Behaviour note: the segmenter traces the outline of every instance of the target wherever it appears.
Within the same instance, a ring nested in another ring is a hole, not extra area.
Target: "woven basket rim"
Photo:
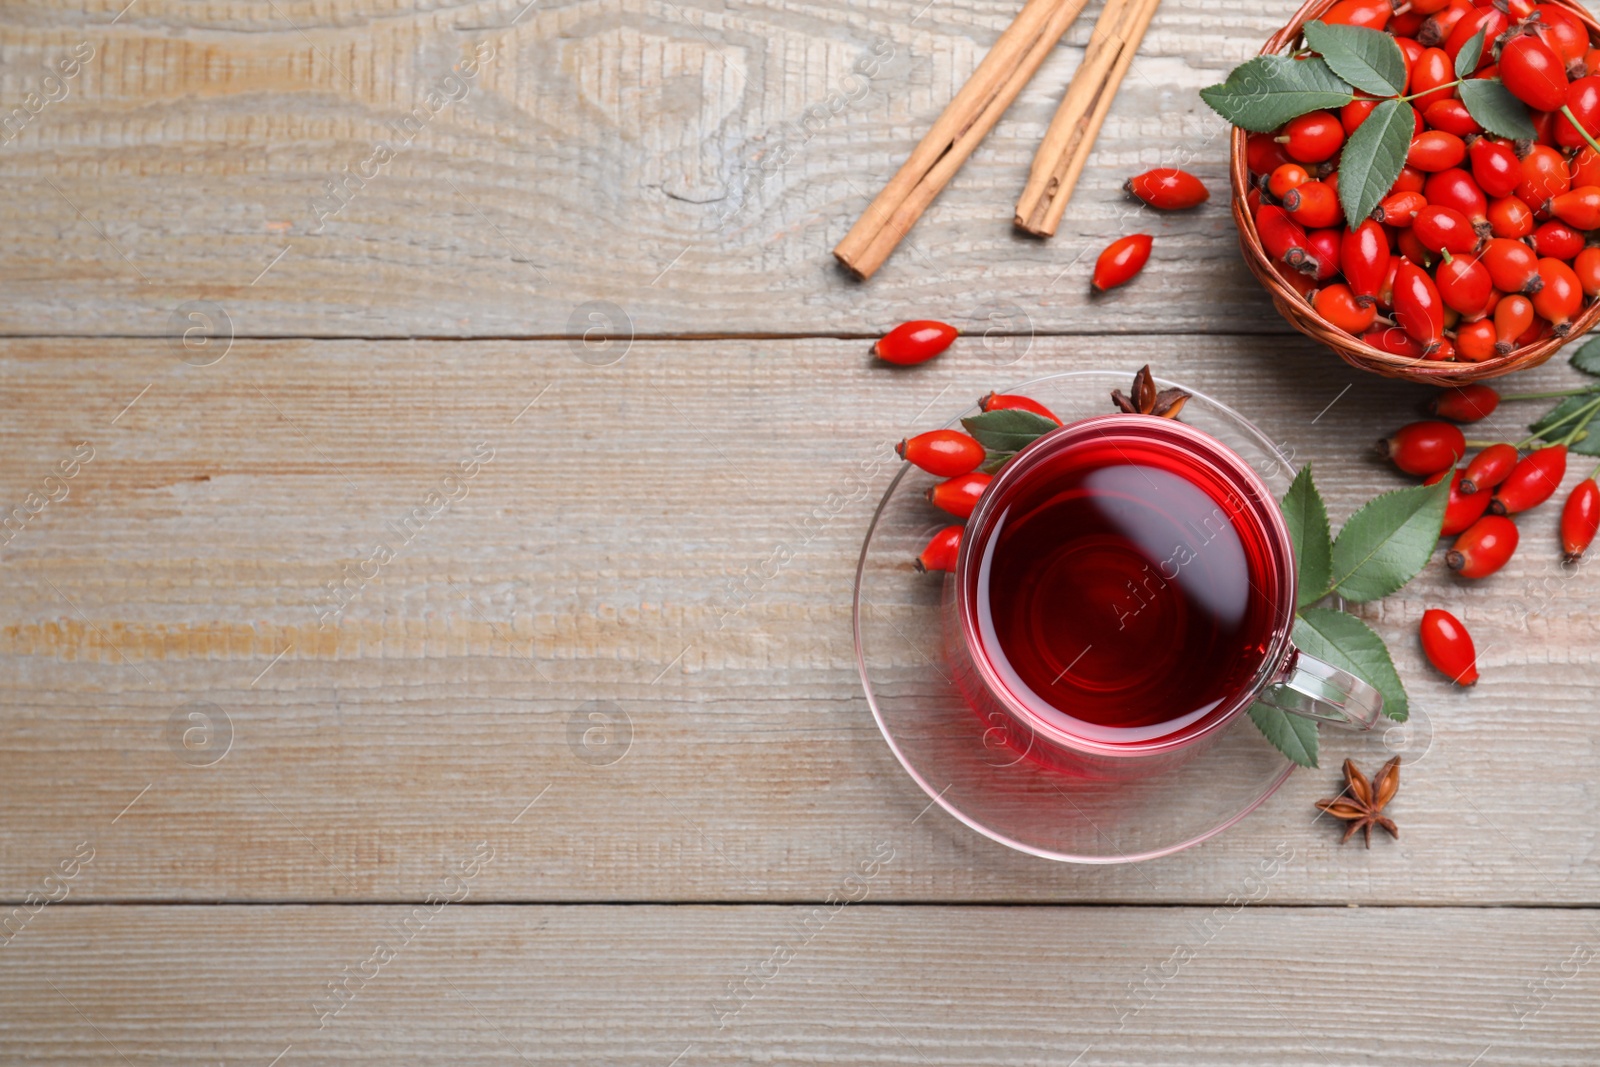
[[[1386,376],[1442,386],[1461,384],[1497,377],[1541,364],[1600,322],[1600,299],[1592,299],[1564,336],[1554,336],[1480,362],[1431,360],[1396,355],[1378,349],[1326,322],[1310,303],[1280,277],[1263,246],[1247,206],[1249,178],[1245,130],[1236,127],[1231,131],[1230,174],[1233,212],[1247,266],[1267,290],[1280,314],[1300,332],[1334,350],[1348,364]],[[1278,54],[1300,41],[1303,26],[1334,5],[1339,0],[1306,0],[1290,21],[1266,41],[1259,54]],[[1543,0],[1574,14],[1589,30],[1591,41],[1600,47],[1600,22],[1575,0]]]

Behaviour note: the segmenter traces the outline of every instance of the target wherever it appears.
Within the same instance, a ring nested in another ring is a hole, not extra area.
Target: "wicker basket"
[[[1270,294],[1279,313],[1300,332],[1334,350],[1347,364],[1389,377],[1442,386],[1453,386],[1494,378],[1543,363],[1559,349],[1600,322],[1600,301],[1590,302],[1565,337],[1552,337],[1482,362],[1432,361],[1390,354],[1369,345],[1328,323],[1278,274],[1264,250],[1246,203],[1249,186],[1245,131],[1235,128],[1232,133],[1231,158],[1232,205],[1246,264]],[[1292,45],[1299,46],[1302,26],[1331,8],[1338,0],[1308,0],[1286,26],[1270,38],[1261,49],[1262,54],[1282,53]],[[1600,42],[1600,24],[1583,6],[1570,0],[1547,0],[1571,12],[1589,28],[1591,39]]]

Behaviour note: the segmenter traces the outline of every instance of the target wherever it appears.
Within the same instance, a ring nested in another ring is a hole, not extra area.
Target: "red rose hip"
[[[1567,445],[1556,444],[1535,450],[1518,462],[1496,489],[1489,510],[1498,515],[1511,515],[1526,511],[1542,503],[1553,495],[1565,475],[1567,459]]]
[[[1141,271],[1150,256],[1153,240],[1148,234],[1135,234],[1115,240],[1099,256],[1093,272],[1092,285],[1096,290],[1103,291],[1125,284]]]
[[[957,518],[964,520],[970,516],[993,476],[974,472],[952,478],[928,488],[926,495],[929,502]]]
[[[1446,555],[1447,566],[1465,578],[1476,579],[1491,575],[1503,567],[1513,555],[1518,543],[1518,529],[1508,517],[1487,513],[1460,535]]]
[[[1131,178],[1124,185],[1124,190],[1153,207],[1164,210],[1182,210],[1197,206],[1208,199],[1209,192],[1204,184],[1195,176],[1177,168],[1156,168]]]
[[[1392,460],[1400,470],[1410,474],[1423,476],[1450,469],[1466,454],[1465,438],[1461,430],[1453,424],[1440,421],[1419,421],[1404,426],[1390,437],[1379,442],[1379,451]]]
[[[982,411],[1005,410],[1011,409],[1028,411],[1048,419],[1060,425],[1062,420],[1044,405],[1029,397],[1016,394],[1004,394],[992,392],[979,399],[979,406]]]
[[[914,320],[897,326],[874,344],[873,354],[884,361],[899,365],[914,365],[930,360],[948,348],[959,333],[954,326],[932,320]]]
[[[1465,626],[1454,615],[1441,609],[1428,609],[1424,613],[1419,630],[1424,653],[1430,664],[1457,684],[1464,686],[1473,685],[1479,678],[1473,641]]]
[[[1560,531],[1565,563],[1576,563],[1592,543],[1600,526],[1600,486],[1592,475],[1575,487],[1564,505],[1560,526]]]
[[[951,525],[942,529],[933,536],[914,562],[915,569],[920,572],[945,571],[954,571],[957,562],[963,527],[959,525]]]
[[[957,430],[940,429],[923,433],[902,441],[896,447],[897,453],[904,459],[929,473],[945,478],[966,474],[974,470],[985,460],[985,449],[974,438]]]

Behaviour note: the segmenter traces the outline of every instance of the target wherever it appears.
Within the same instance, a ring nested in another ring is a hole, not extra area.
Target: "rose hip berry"
[[[1501,354],[1508,354],[1517,347],[1519,339],[1532,327],[1535,314],[1532,301],[1521,295],[1511,295],[1503,298],[1496,307],[1494,317],[1498,339],[1496,350]]]
[[[1425,655],[1432,666],[1457,684],[1467,687],[1475,684],[1479,677],[1473,640],[1465,627],[1453,614],[1441,609],[1429,609],[1424,612],[1419,628],[1420,638]]]
[[[1351,291],[1360,305],[1370,306],[1376,302],[1377,294],[1388,269],[1391,256],[1387,238],[1381,225],[1371,220],[1364,220],[1358,227],[1346,231],[1341,239],[1340,264]]]
[[[1465,437],[1459,428],[1447,422],[1430,420],[1411,423],[1398,430],[1390,437],[1379,442],[1379,451],[1392,460],[1400,470],[1413,475],[1423,476],[1450,469],[1466,454]]]
[[[945,478],[966,474],[974,470],[985,460],[985,450],[973,437],[959,431],[947,429],[939,429],[926,432],[901,441],[896,447],[897,453],[904,459],[929,473]]]
[[[1343,221],[1343,213],[1334,187],[1324,182],[1312,180],[1291,189],[1282,197],[1282,206],[1294,220],[1304,228],[1315,229],[1330,227]]]
[[[1574,488],[1564,505],[1560,525],[1560,533],[1564,555],[1564,562],[1576,563],[1592,543],[1600,526],[1600,486],[1592,474]]]
[[[1497,336],[1492,320],[1488,318],[1482,318],[1473,321],[1457,324],[1455,342],[1457,359],[1473,362],[1481,362],[1494,358],[1497,354],[1496,350]]]
[[[1319,315],[1336,327],[1358,337],[1373,326],[1378,310],[1371,304],[1361,305],[1347,284],[1335,283],[1317,290],[1313,299],[1313,306]]]
[[[928,488],[926,495],[930,503],[956,517],[964,520],[970,516],[993,476],[975,472],[952,478]]]
[[[1528,510],[1542,503],[1554,494],[1565,474],[1567,459],[1567,447],[1562,443],[1535,450],[1518,462],[1496,489],[1489,509],[1497,515],[1512,515]]]
[[[1533,211],[1517,197],[1507,196],[1493,200],[1488,206],[1487,217],[1494,237],[1518,239],[1530,236],[1535,232],[1535,220]]]
[[[1490,490],[1501,484],[1521,460],[1517,449],[1509,443],[1496,443],[1481,450],[1467,465],[1461,485],[1462,493],[1477,494],[1484,490]]]
[[[1531,297],[1535,311],[1552,325],[1557,336],[1564,336],[1570,331],[1571,321],[1582,309],[1584,294],[1578,277],[1567,263],[1559,259],[1548,257],[1538,260],[1538,274],[1542,284]]]
[[[979,407],[983,411],[1015,409],[1028,411],[1048,419],[1060,425],[1062,420],[1045,406],[1032,398],[1021,395],[992,392],[979,399]]]
[[[1280,201],[1292,190],[1312,180],[1310,173],[1305,167],[1297,163],[1285,163],[1272,171],[1267,180],[1267,190]]]
[[[1505,197],[1514,193],[1523,180],[1521,164],[1509,143],[1482,137],[1473,142],[1469,150],[1470,163],[1474,179],[1486,195],[1492,197]]]
[[[1487,513],[1460,535],[1446,554],[1446,565],[1464,578],[1477,579],[1493,574],[1507,563],[1516,549],[1519,535],[1516,525],[1508,517]]]
[[[1134,234],[1119,239],[1111,243],[1098,257],[1093,273],[1092,284],[1096,290],[1103,291],[1125,284],[1141,271],[1147,262],[1152,248],[1153,238],[1147,234]]]
[[[1438,172],[1458,166],[1466,158],[1466,147],[1461,137],[1441,130],[1429,130],[1414,138],[1407,156],[1407,164],[1425,172]]]
[[[1552,215],[1579,230],[1592,230],[1600,227],[1600,187],[1588,186],[1569,190],[1551,198],[1546,208]],[[1577,254],[1575,250],[1562,258]],[[1551,255],[1560,254],[1552,250]]]
[[[1537,36],[1529,32],[1511,38],[1502,45],[1499,60],[1499,75],[1507,90],[1531,108],[1540,111],[1557,111],[1566,103],[1568,80],[1564,62],[1551,47]]]
[[[1491,297],[1493,286],[1487,269],[1477,260],[1465,255],[1453,257],[1446,251],[1446,259],[1436,270],[1436,285],[1442,299],[1447,307],[1463,315],[1475,316],[1483,314]]]
[[[1490,273],[1494,286],[1505,293],[1533,294],[1543,285],[1538,268],[1539,262],[1538,256],[1526,245],[1518,241],[1502,238],[1491,238],[1482,249],[1480,258]]]
[[[1337,116],[1327,111],[1314,111],[1290,120],[1277,140],[1283,145],[1291,158],[1302,163],[1321,163],[1333,157],[1345,143],[1345,132]]]
[[[1423,483],[1430,486],[1436,484],[1449,474],[1452,480],[1449,498],[1440,534],[1444,536],[1454,536],[1469,527],[1483,515],[1489,504],[1489,493],[1463,493],[1460,489],[1463,473],[1460,468],[1448,471],[1440,471],[1427,477]]]
[[[1129,179],[1123,187],[1126,191],[1152,207],[1164,210],[1181,210],[1195,207],[1209,199],[1209,190],[1196,176],[1175,168],[1156,168]]]
[[[1441,390],[1427,403],[1429,413],[1460,423],[1476,422],[1492,414],[1498,406],[1500,398],[1498,392],[1490,386],[1478,382],[1467,386]]]
[[[913,563],[918,572],[953,571],[956,565],[963,528],[959,525],[952,525],[943,528],[934,535]]]
[[[1468,218],[1459,211],[1452,208],[1430,204],[1417,212],[1412,225],[1412,232],[1426,249],[1436,253],[1444,251],[1459,255],[1473,252],[1479,244],[1479,237]]]
[[[1563,260],[1571,260],[1584,248],[1585,240],[1582,234],[1558,217],[1545,222],[1537,228],[1532,236],[1532,241],[1535,251],[1542,257],[1550,257]],[[1557,202],[1573,194],[1569,193],[1557,198]],[[1600,188],[1594,191],[1600,199]]]
[[[1305,273],[1316,274],[1316,263],[1310,263],[1308,271],[1304,269],[1311,258],[1307,234],[1282,208],[1275,205],[1263,204],[1256,213],[1256,225],[1264,246],[1273,260]]]
[[[920,364],[937,356],[950,346],[958,334],[955,327],[933,320],[914,320],[897,326],[873,345],[873,354],[884,361],[899,365]]]
[[[1425,270],[1406,260],[1401,260],[1396,272],[1393,300],[1395,320],[1405,332],[1423,346],[1425,355],[1440,347],[1443,329],[1443,303],[1435,283]]]

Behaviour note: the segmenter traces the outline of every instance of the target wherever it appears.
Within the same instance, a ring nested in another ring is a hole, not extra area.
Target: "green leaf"
[[[1509,92],[1498,79],[1468,78],[1457,86],[1459,96],[1472,118],[1491,133],[1514,139],[1534,139],[1536,132],[1526,106]]]
[[[1482,56],[1488,27],[1486,23],[1462,48],[1457,55],[1454,66],[1457,79],[1465,79],[1475,72]]]
[[[1409,151],[1415,125],[1414,110],[1410,105],[1395,99],[1381,102],[1350,136],[1341,154],[1338,188],[1340,200],[1350,227],[1357,226],[1366,219],[1398,179]]]
[[[1305,653],[1354,674],[1381,692],[1384,699],[1383,714],[1394,721],[1405,721],[1409,712],[1407,695],[1383,639],[1361,619],[1343,612],[1326,609],[1310,608],[1302,612],[1294,625],[1293,638],[1295,645]]]
[[[1570,453],[1592,456],[1600,456],[1600,418],[1587,424],[1586,435],[1568,445]]]
[[[1595,338],[1586,342],[1572,355],[1570,362],[1573,367],[1587,374],[1600,376],[1600,338]]]
[[[1298,574],[1298,607],[1318,601],[1329,592],[1332,584],[1332,538],[1325,506],[1312,480],[1310,465],[1300,470],[1283,499],[1282,508],[1293,544]]]
[[[1318,767],[1318,737],[1316,721],[1291,714],[1257,701],[1248,708],[1249,717],[1272,744],[1293,762],[1303,767],[1314,768]]]
[[[1596,401],[1597,397],[1592,394],[1580,394],[1564,398],[1529,427],[1530,431],[1539,436],[1544,437],[1547,431],[1552,431],[1556,440],[1565,436],[1577,425],[1576,416],[1579,411]]]
[[[1046,433],[1058,428],[1059,424],[1038,414],[1020,409],[998,409],[962,419],[962,426],[989,452],[1016,452]]]
[[[1319,20],[1304,25],[1303,32],[1307,45],[1321,56],[1333,73],[1354,87],[1379,96],[1393,96],[1405,92],[1406,68],[1402,52],[1392,35],[1365,27],[1325,24]]]
[[[1430,558],[1439,538],[1452,479],[1444,478],[1434,485],[1403,489],[1380,495],[1359,509],[1341,530],[1333,548],[1333,580],[1336,591],[1351,601],[1362,602],[1377,599],[1397,591],[1419,572]]]
[[[1200,90],[1201,98],[1230,123],[1253,132],[1270,132],[1291,119],[1318,109],[1342,107],[1354,97],[1350,86],[1334,74],[1322,59],[1296,60],[1286,56],[1258,56],[1235,68],[1224,83]]]

